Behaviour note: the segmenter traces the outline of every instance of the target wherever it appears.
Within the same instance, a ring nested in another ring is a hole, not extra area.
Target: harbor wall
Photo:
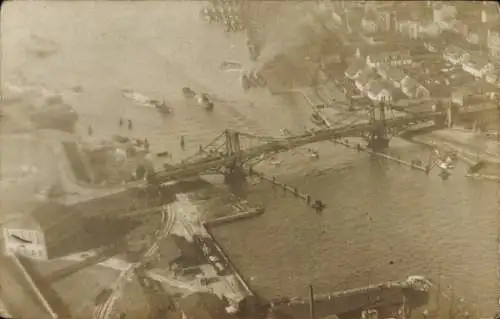
[[[215,238],[211,230],[211,228],[205,221],[202,225],[205,230],[210,237],[210,241],[211,240],[221,256],[224,258],[225,263],[229,266],[230,270],[235,276],[238,280],[238,282],[245,291],[248,296],[257,298],[257,296],[246,281],[245,281],[244,277],[231,260],[220,244]]]

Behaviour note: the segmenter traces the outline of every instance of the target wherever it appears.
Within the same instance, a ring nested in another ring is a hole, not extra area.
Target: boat
[[[198,105],[199,105],[205,108],[205,110],[210,111],[212,111],[214,107],[214,103],[213,102],[209,97],[207,93],[204,93],[197,95],[196,98]]]
[[[160,100],[152,99],[141,93],[134,91],[130,89],[123,89],[122,92],[122,96],[144,107],[156,109],[162,113],[170,113],[172,110],[172,108],[168,106],[164,100]]]

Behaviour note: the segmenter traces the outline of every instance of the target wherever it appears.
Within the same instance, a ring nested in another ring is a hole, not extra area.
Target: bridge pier
[[[245,182],[246,180],[246,175],[245,171],[241,165],[232,165],[231,167],[227,167],[224,172],[224,180],[226,184],[241,184]]]
[[[387,149],[389,147],[389,143],[390,139],[384,136],[374,136],[369,139],[367,147],[373,151],[377,152],[380,151]]]

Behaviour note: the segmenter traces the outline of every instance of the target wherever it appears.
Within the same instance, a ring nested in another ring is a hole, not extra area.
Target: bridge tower
[[[370,108],[370,123],[372,123],[373,127],[372,131],[368,134],[368,148],[369,148],[375,151],[383,150],[388,148],[390,139],[389,136],[386,123],[386,105],[384,101],[383,101],[377,105]]]
[[[233,158],[231,162],[225,168],[224,174],[224,178],[226,183],[239,183],[245,180],[246,175],[243,167],[243,163],[241,157],[241,151],[240,138],[239,133],[231,130],[227,130],[224,132],[226,140],[225,142],[226,148],[226,156]]]

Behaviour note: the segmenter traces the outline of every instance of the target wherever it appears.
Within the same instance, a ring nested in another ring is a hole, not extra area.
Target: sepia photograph
[[[497,1],[193,0],[66,0],[15,0],[2,2],[0,27],[0,319],[500,319],[500,5]]]

